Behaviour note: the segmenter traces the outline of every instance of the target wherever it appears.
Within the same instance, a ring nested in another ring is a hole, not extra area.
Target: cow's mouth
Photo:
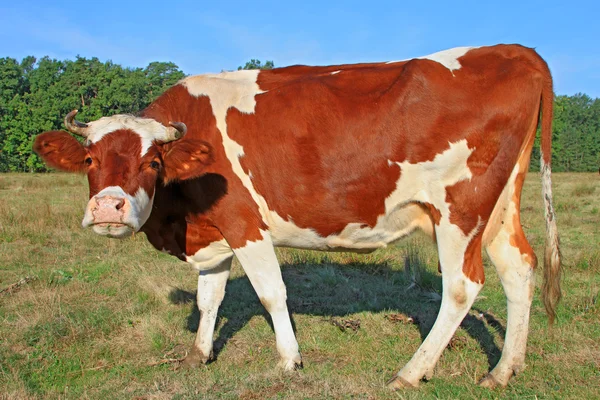
[[[98,223],[93,225],[98,226],[105,228],[112,228],[110,227],[119,228],[125,226],[127,226],[123,223],[117,222],[104,222],[102,223]]]
[[[124,238],[132,235],[135,230],[130,226],[121,222],[103,222],[101,223],[96,223],[92,225],[93,231],[97,234],[113,238]]]

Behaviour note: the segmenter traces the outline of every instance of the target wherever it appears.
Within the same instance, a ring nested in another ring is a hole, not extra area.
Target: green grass
[[[0,398],[142,398],[146,399],[219,398],[234,399],[297,398],[600,398],[600,197],[598,174],[553,174],[554,190],[564,261],[563,298],[556,327],[549,329],[540,299],[541,271],[537,271],[537,291],[534,299],[526,371],[512,379],[507,389],[485,390],[475,385],[499,359],[506,322],[506,301],[494,270],[486,260],[486,285],[437,366],[433,379],[416,390],[390,392],[384,384],[414,353],[433,324],[438,307],[441,284],[434,247],[419,234],[392,247],[367,255],[310,252],[282,249],[278,252],[288,290],[288,299],[306,368],[288,375],[275,368],[278,359],[270,322],[239,265],[235,262],[217,324],[215,339],[218,360],[197,370],[176,370],[174,363],[158,364],[161,359],[182,357],[193,341],[200,317],[194,303],[196,274],[184,263],[152,249],[142,234],[123,241],[105,239],[79,227],[87,197],[85,177],[58,174],[34,175],[0,174],[0,291],[24,277],[36,278],[0,296]],[[530,173],[525,185],[522,214],[525,230],[540,259],[545,239],[539,175]],[[357,331],[337,327],[345,321],[361,321]],[[417,323],[405,320],[410,315]]]

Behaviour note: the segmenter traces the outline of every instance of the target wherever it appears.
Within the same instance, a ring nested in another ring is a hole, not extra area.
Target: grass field
[[[555,202],[564,258],[563,299],[558,314],[558,323],[550,330],[540,301],[541,271],[537,272],[537,288],[533,306],[526,369],[504,389],[486,390],[475,385],[499,359],[506,322],[505,298],[493,268],[486,259],[486,285],[437,366],[434,377],[416,390],[390,392],[384,384],[411,357],[432,325],[439,306],[441,284],[434,247],[418,234],[395,246],[364,256],[345,253],[334,254],[289,250],[278,250],[288,291],[288,299],[304,361],[304,370],[286,374],[275,368],[278,358],[270,322],[242,270],[235,262],[217,325],[216,339],[217,361],[196,370],[181,370],[171,360],[183,357],[193,341],[199,318],[194,302],[196,275],[188,265],[153,249],[142,234],[123,241],[105,239],[79,227],[88,193],[85,177],[60,174],[32,175],[9,174],[0,176],[0,398],[134,398],[138,399],[197,398],[373,398],[562,398],[585,399],[600,398],[600,181],[598,174],[553,174]],[[539,175],[531,173],[526,180],[522,211],[525,230],[539,258],[543,258],[544,227]]]

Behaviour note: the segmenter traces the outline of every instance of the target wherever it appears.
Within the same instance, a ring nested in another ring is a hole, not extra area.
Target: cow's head
[[[189,179],[202,175],[205,166],[212,161],[212,153],[209,145],[203,141],[186,137],[180,140],[186,133],[187,127],[182,122],[171,122],[168,127],[152,119],[135,117],[128,115],[116,115],[85,124],[75,120],[76,109],[65,117],[65,125],[70,132],[82,136],[87,140],[82,144],[65,131],[46,132],[36,137],[33,149],[49,166],[63,171],[87,173],[89,183],[90,197],[82,224],[84,228],[91,226],[96,233],[107,236],[121,238],[128,236],[140,229],[150,216],[157,182]]]

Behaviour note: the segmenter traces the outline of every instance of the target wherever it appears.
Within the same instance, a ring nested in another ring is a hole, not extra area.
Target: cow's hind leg
[[[483,269],[481,257],[481,235],[476,227],[470,235],[465,236],[459,228],[445,220],[436,227],[436,232],[443,284],[442,302],[435,324],[420,347],[407,364],[396,375],[388,384],[391,388],[416,387],[423,377],[429,379],[440,356],[469,310],[483,285]]]
[[[197,334],[192,349],[183,362],[183,367],[196,367],[203,363],[208,362],[213,356],[213,336],[219,307],[224,297],[226,284],[229,276],[232,259],[231,256],[220,263],[216,268],[200,271],[198,279],[197,305],[200,312],[200,319]]]
[[[501,228],[496,235],[487,246],[487,253],[495,266],[501,280],[507,299],[507,325],[504,345],[500,361],[492,371],[479,383],[483,386],[492,387],[499,385],[506,386],[513,373],[517,373],[524,368],[530,309],[534,290],[534,269],[537,262],[536,257],[522,230],[519,215],[518,202],[511,201],[501,222]]]

